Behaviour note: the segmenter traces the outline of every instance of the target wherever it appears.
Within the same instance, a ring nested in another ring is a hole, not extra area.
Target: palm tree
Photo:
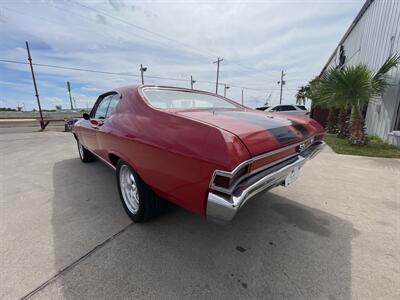
[[[340,138],[348,138],[349,136],[349,127],[350,123],[348,109],[349,111],[349,106],[347,105],[345,105],[340,107],[339,112],[337,119],[337,136]]]
[[[337,112],[335,108],[335,105],[331,99],[327,97],[322,97],[318,94],[320,87],[319,88],[320,78],[317,77],[309,82],[307,86],[303,89],[306,99],[310,99],[314,105],[323,107],[329,110],[327,122],[325,129],[327,133],[336,134],[338,131],[338,127],[337,125],[338,121],[338,117]],[[303,92],[301,91],[303,87],[301,87],[298,92],[296,96],[297,98],[301,97]]]
[[[351,117],[349,139],[352,144],[365,144],[367,140],[365,130],[365,121],[362,114],[362,109],[372,98],[381,96],[390,84],[387,77],[387,73],[394,67],[400,63],[400,55],[396,54],[387,59],[378,71],[374,73],[370,70],[368,66],[364,64],[360,64],[352,66],[347,66],[341,69],[335,68],[331,68],[322,75],[312,94],[318,102],[327,104],[329,103],[345,110],[349,104],[352,110]]]
[[[296,104],[301,105],[305,105],[305,104],[309,97],[310,87],[309,83],[308,85],[304,86],[300,86],[300,87],[297,92],[296,97]]]

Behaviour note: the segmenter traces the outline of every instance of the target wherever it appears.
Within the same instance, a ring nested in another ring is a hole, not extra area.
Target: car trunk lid
[[[287,118],[254,110],[233,110],[219,109],[217,110],[181,110],[175,111],[176,114],[215,126],[238,136],[246,146],[252,156],[254,156],[299,142],[307,138],[320,129],[309,125],[311,119],[297,116],[286,116]]]

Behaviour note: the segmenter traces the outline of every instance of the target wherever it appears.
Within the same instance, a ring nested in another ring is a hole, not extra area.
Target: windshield
[[[198,92],[183,91],[162,89],[144,89],[143,91],[151,105],[157,108],[162,109],[210,109],[221,108],[236,109],[241,107],[237,106],[219,97],[207,94],[198,93]]]
[[[301,105],[297,105],[297,107],[301,110],[307,111],[306,110],[308,109],[306,107]]]

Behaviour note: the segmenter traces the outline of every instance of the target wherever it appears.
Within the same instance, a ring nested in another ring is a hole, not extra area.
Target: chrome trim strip
[[[291,158],[304,152],[314,144],[315,137],[322,134],[314,134],[314,135],[304,140],[294,144],[289,145],[285,147],[268,152],[254,157],[241,163],[230,172],[221,170],[215,170],[210,181],[209,188],[213,190],[229,194],[231,193],[241,181],[247,178],[252,175],[272,166],[287,159]],[[214,185],[214,181],[216,176],[232,177],[241,169],[247,165],[259,160],[279,153],[290,149],[295,148],[302,144],[311,142],[305,149],[300,152],[290,155],[278,160],[271,163],[267,164],[244,175],[237,179],[236,183],[232,187],[228,189]]]
[[[89,152],[92,153],[97,158],[104,163],[109,167],[114,170],[116,170],[116,167],[114,166],[110,163],[95,153],[91,151]]]
[[[254,182],[249,181],[242,184],[246,186],[239,187],[229,195],[219,194],[210,191],[207,198],[207,205],[206,212],[207,218],[218,223],[226,223],[234,218],[237,212],[249,199],[263,191],[274,187],[281,184],[290,173],[296,168],[300,168],[304,165],[306,161],[313,158],[324,148],[325,144],[323,141],[316,142],[310,147],[302,152],[295,161],[287,165],[272,173],[268,174]]]

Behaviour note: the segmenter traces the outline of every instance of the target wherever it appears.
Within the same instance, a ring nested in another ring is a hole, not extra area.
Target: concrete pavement
[[[73,137],[69,133],[55,132],[14,133],[8,131],[0,133],[1,182],[0,255],[0,299],[13,299],[25,297],[44,299],[210,298],[214,299],[243,298],[296,299],[400,299],[400,160],[379,159],[322,153],[302,169],[300,179],[288,188],[277,188],[249,201],[233,222],[225,226],[213,224],[173,206],[162,216],[145,224],[132,224],[122,209],[117,193],[114,172],[100,163],[82,164],[79,160]]]

